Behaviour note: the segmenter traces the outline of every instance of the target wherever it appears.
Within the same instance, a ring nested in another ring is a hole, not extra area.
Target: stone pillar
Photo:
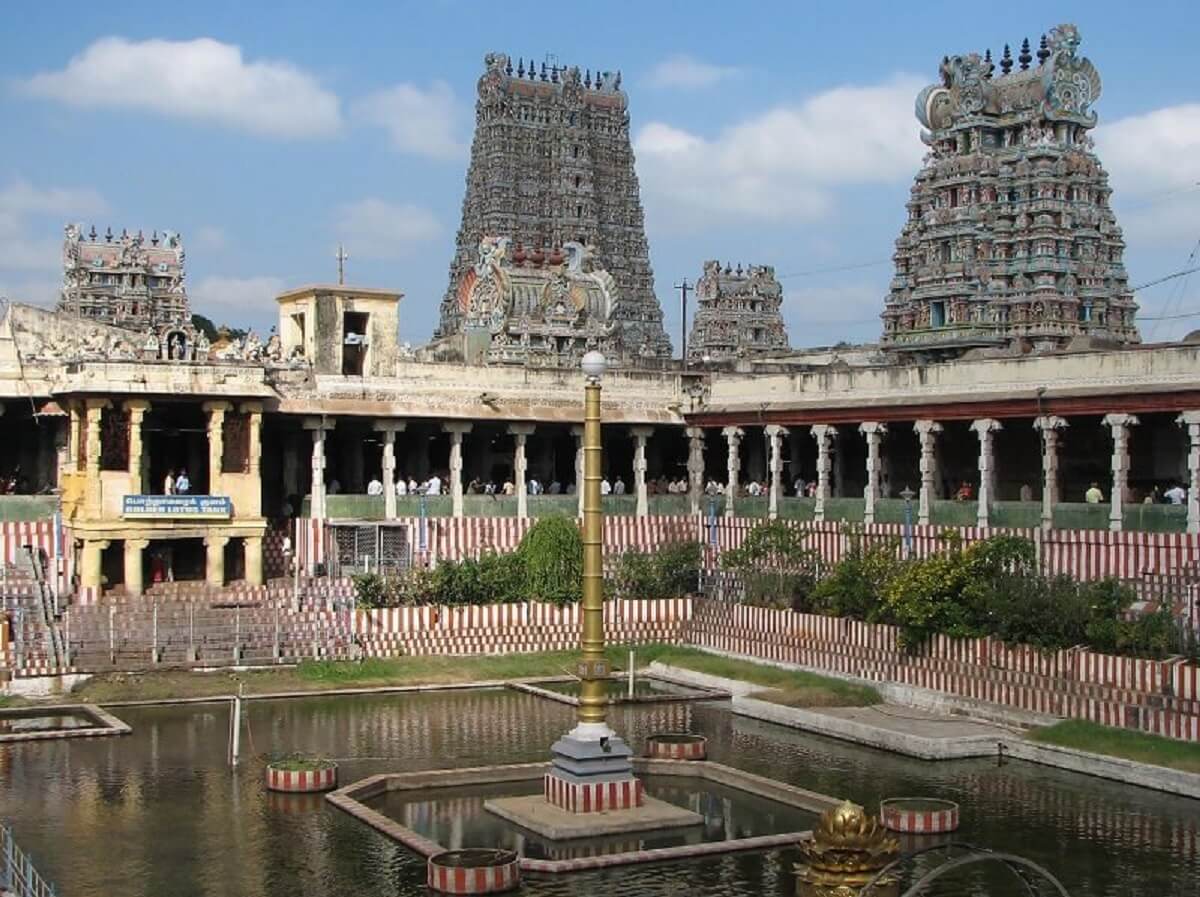
[[[729,426],[722,429],[722,433],[726,437],[728,449],[727,456],[727,482],[726,486],[724,516],[731,517],[735,515],[735,507],[739,486],[740,464],[740,442],[745,433],[741,428],[734,426]]]
[[[124,543],[124,580],[126,593],[133,596],[141,595],[144,591],[143,560],[143,552],[149,545],[149,539],[126,539]]]
[[[517,499],[517,519],[526,519],[528,515],[527,484],[527,469],[526,446],[528,436],[534,432],[536,426],[532,423],[508,424],[508,432],[514,436],[514,483]]]
[[[783,468],[782,447],[783,437],[787,435],[789,431],[785,427],[773,424],[765,426],[765,431],[769,446],[769,456],[768,460],[769,474],[768,515],[771,520],[778,519],[779,503],[781,493]]]
[[[836,426],[831,426],[833,438],[830,445],[830,463],[831,495],[837,497],[845,497],[845,490],[844,481],[845,477],[844,458],[839,450],[838,437],[839,432]]]
[[[1110,531],[1120,532],[1123,527],[1123,514],[1125,494],[1127,489],[1129,465],[1129,428],[1139,424],[1139,419],[1133,415],[1121,413],[1114,413],[1104,416],[1102,423],[1111,428],[1113,443],[1112,466],[1112,484],[1110,518]]]
[[[571,433],[575,440],[576,447],[575,466],[575,488],[578,501],[577,515],[582,519],[583,514],[584,494],[583,484],[584,476],[583,426],[574,424],[571,428]]]
[[[80,581],[80,587],[98,589],[102,587],[102,552],[110,546],[110,542],[106,540],[88,540],[83,540],[81,564]]]
[[[866,463],[867,483],[864,492],[864,523],[871,524],[875,522],[876,506],[880,491],[880,473],[881,469],[880,454],[881,441],[887,430],[887,424],[879,422],[862,422],[858,430],[866,437],[867,451]]]
[[[209,495],[224,495],[221,478],[222,472],[223,446],[223,423],[225,413],[233,408],[230,402],[223,401],[212,401],[204,403],[202,407],[208,414],[209,477]]]
[[[653,427],[647,426],[636,426],[630,428],[630,433],[634,437],[635,443],[633,462],[634,487],[636,499],[636,516],[643,517],[648,515],[648,498],[646,482],[647,460],[646,455],[647,441],[653,434]]]
[[[145,494],[147,491],[145,479],[146,473],[143,463],[144,459],[142,435],[142,426],[145,414],[151,404],[145,399],[130,399],[123,403],[129,419],[129,459],[130,489],[133,494]]]
[[[248,450],[248,473],[257,480],[261,474],[261,440],[262,418],[262,405],[258,402],[246,402],[239,405],[239,410],[248,416],[249,443]]]
[[[705,469],[704,462],[705,441],[703,428],[697,427],[687,427],[686,432],[689,442],[689,447],[687,460],[688,482],[689,512],[694,515],[701,513],[700,501],[703,493]]]
[[[990,505],[994,499],[995,479],[994,473],[993,436],[994,432],[1002,428],[1001,422],[986,418],[973,421],[971,427],[979,437],[980,449],[978,469],[980,480],[978,492],[977,513],[977,526],[984,528],[990,526]]]
[[[397,515],[397,508],[395,486],[396,475],[395,452],[395,434],[406,430],[406,422],[393,420],[381,420],[374,423],[374,430],[383,434],[383,446],[381,456],[381,478],[384,486],[385,514],[385,519],[395,519]]]
[[[1053,524],[1053,508],[1059,501],[1058,450],[1059,430],[1068,426],[1067,420],[1053,415],[1036,417],[1032,426],[1041,432],[1042,440],[1043,482],[1042,497],[1041,525],[1043,529],[1051,529]]]
[[[102,498],[101,465],[102,442],[101,433],[103,410],[111,405],[106,399],[86,399],[87,428],[86,433],[85,503],[89,516],[99,518],[102,514]]]
[[[473,424],[469,422],[448,422],[443,424],[444,430],[448,433],[450,438],[448,475],[452,505],[452,516],[457,517],[462,517],[464,512],[463,503],[463,485],[462,481],[463,463],[462,447],[464,434],[471,432]]]
[[[225,586],[225,577],[224,550],[229,540],[229,536],[217,535],[209,535],[204,540],[206,547],[206,581],[209,586],[219,588]]]
[[[263,551],[263,538],[259,536],[247,536],[243,539],[244,549],[244,559],[245,577],[247,584],[256,586],[264,584]]]
[[[823,521],[825,517],[825,502],[830,492],[830,476],[832,464],[831,456],[834,443],[837,437],[837,428],[832,425],[817,424],[811,427],[811,433],[817,444],[817,485],[815,497],[814,520]]]
[[[326,491],[324,479],[325,465],[325,435],[327,430],[333,428],[334,422],[324,417],[305,418],[303,428],[312,432],[311,477],[312,482],[311,489],[310,516],[315,519],[322,519],[326,517]]]
[[[65,469],[70,472],[78,471],[78,463],[81,433],[81,410],[76,403],[72,402],[68,406],[69,421],[68,428],[68,437],[67,456]],[[4,412],[0,410],[0,416]]]
[[[931,514],[936,492],[937,472],[937,462],[936,447],[937,435],[943,431],[942,425],[933,420],[925,419],[914,421],[914,431],[918,434],[920,449],[919,472],[921,477],[918,501],[918,525],[929,525],[931,521]]]
[[[1177,419],[1177,423],[1186,428],[1189,440],[1189,452],[1187,458],[1189,477],[1187,500],[1187,532],[1192,533],[1200,533],[1200,410],[1184,411]]]

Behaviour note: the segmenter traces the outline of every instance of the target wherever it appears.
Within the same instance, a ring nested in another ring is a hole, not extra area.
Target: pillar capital
[[[1176,419],[1176,423],[1182,426],[1187,426],[1200,425],[1200,410],[1188,410],[1180,413]]]
[[[336,428],[336,419],[325,415],[320,416],[306,417],[301,424],[304,430],[318,431],[329,430]]]
[[[789,434],[789,429],[783,425],[773,424],[769,424],[764,427],[765,435],[770,438],[786,436]]]
[[[919,419],[914,422],[913,430],[920,438],[925,439],[933,435],[943,432],[944,428],[942,424],[935,420],[929,419]]]
[[[820,442],[837,438],[838,432],[836,425],[822,424],[813,424],[810,429],[811,435]]]
[[[1135,415],[1124,413],[1109,413],[1104,416],[1102,423],[1107,426],[1114,428],[1118,428],[1136,426],[1140,423],[1139,418]]]
[[[148,548],[151,540],[144,538],[127,539],[123,542],[127,550],[144,550]]]
[[[990,418],[974,419],[970,425],[970,429],[978,434],[982,438],[986,435],[1000,430],[1004,427],[1001,422],[995,419]]]
[[[1069,425],[1066,419],[1062,417],[1053,415],[1037,416],[1033,422],[1033,427],[1037,430],[1044,432],[1048,432],[1057,430],[1067,428]]]
[[[377,432],[394,434],[398,432],[404,432],[407,427],[407,421],[394,419],[380,419],[373,422],[373,430]]]
[[[886,435],[888,427],[885,422],[866,421],[861,423],[858,428],[860,433],[868,437]]]
[[[226,535],[211,534],[203,538],[204,544],[211,548],[223,548],[228,544],[230,537]]]
[[[534,434],[537,424],[529,422],[522,423],[512,423],[508,424],[506,430],[508,434],[516,436],[528,436]]]
[[[744,430],[737,426],[727,426],[722,428],[721,432],[726,438],[726,439],[731,441],[736,439],[739,440],[744,436]]]
[[[575,438],[581,440],[584,434],[584,427],[581,425],[571,425],[570,430],[571,435]]]
[[[92,397],[84,399],[84,406],[89,412],[94,411],[98,411],[112,407],[112,403],[108,398]]]
[[[133,416],[140,416],[146,412],[150,407],[150,402],[146,399],[136,398],[124,400],[122,403],[123,408]]]
[[[223,414],[233,409],[233,403],[225,400],[215,400],[213,401],[207,401],[202,404],[202,409],[206,412],[213,414],[218,413]]]
[[[703,427],[695,426],[687,426],[685,429],[685,435],[690,439],[703,439],[705,435],[705,430]]]
[[[447,421],[442,424],[443,430],[448,433],[462,435],[472,432],[473,426],[473,422],[465,421]]]

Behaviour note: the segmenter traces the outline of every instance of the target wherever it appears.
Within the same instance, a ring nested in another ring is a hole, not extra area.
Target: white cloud
[[[19,179],[10,182],[0,190],[0,271],[38,272],[46,277],[61,270],[62,246],[62,228],[67,222],[78,221],[105,212],[108,205],[95,190],[57,187],[41,188]]]
[[[119,37],[106,37],[91,44],[62,70],[38,74],[22,84],[26,93],[81,107],[125,107],[168,116],[216,123],[258,135],[287,138],[321,137],[336,133],[342,124],[339,97],[322,87],[313,76],[284,61],[245,61],[240,47],[208,38],[179,41],[156,39],[135,42]]]
[[[197,227],[194,235],[187,241],[189,249],[197,249],[212,252],[218,251],[226,247],[228,241],[225,231],[220,227],[208,225]]]
[[[661,88],[683,88],[688,89],[708,87],[723,81],[739,77],[743,73],[739,67],[717,65],[700,61],[684,53],[670,57],[657,64],[649,73],[647,81],[650,86]]]
[[[910,76],[897,76],[882,85],[838,87],[793,104],[779,106],[730,127],[713,138],[705,138],[661,122],[648,123],[637,135],[635,148],[649,213],[670,229],[685,230],[723,224],[728,217],[763,221],[812,220],[825,216],[835,207],[837,186],[907,180],[915,174],[924,149],[918,138],[919,126],[912,113],[912,101],[923,82]]]
[[[0,298],[9,300],[13,302],[45,306],[54,306],[60,297],[62,283],[61,279],[46,279],[35,277],[6,277],[0,273]]]
[[[218,276],[207,276],[188,286],[189,303],[194,310],[202,314],[209,314],[216,309],[220,312],[235,310],[245,316],[252,316],[274,311],[274,298],[284,290],[284,279],[273,276],[234,277]]]
[[[1098,156],[1110,175],[1115,210],[1130,245],[1174,247],[1195,243],[1196,223],[1200,218],[1200,104],[1184,104],[1124,118],[1097,127],[1095,134]]]
[[[354,115],[361,120],[383,128],[388,134],[393,147],[402,152],[438,159],[452,159],[462,157],[466,147],[456,136],[460,115],[460,109],[453,91],[444,81],[434,81],[427,90],[412,84],[403,83],[370,94],[355,102],[353,109]]]
[[[438,237],[443,230],[430,210],[408,203],[395,204],[376,198],[367,198],[338,207],[335,225],[336,233],[344,242],[347,253],[351,256],[383,259],[400,257],[410,252],[414,245]]]

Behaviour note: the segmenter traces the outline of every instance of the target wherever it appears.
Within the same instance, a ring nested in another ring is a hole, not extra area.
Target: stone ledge
[[[704,823],[701,815],[646,795],[641,806],[624,810],[589,813],[572,813],[548,803],[543,794],[487,800],[484,804],[484,809],[508,821],[549,839],[557,841],[645,831],[687,827]]]

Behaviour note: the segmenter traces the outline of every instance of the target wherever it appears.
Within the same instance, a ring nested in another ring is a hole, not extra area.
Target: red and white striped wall
[[[959,805],[950,801],[902,798],[884,800],[880,806],[880,815],[884,826],[891,831],[913,834],[938,834],[956,831],[959,826]]]
[[[438,893],[457,895],[468,895],[497,893],[514,889],[521,883],[520,859],[515,852],[501,851],[500,863],[484,866],[468,866],[453,864],[448,858],[459,851],[450,851],[432,856],[427,860],[427,887]]]
[[[636,808],[643,805],[644,799],[643,785],[641,781],[631,776],[626,780],[594,783],[581,783],[564,780],[551,772],[544,776],[544,795],[547,801],[553,805],[572,813],[585,813]]]
[[[278,792],[301,793],[313,793],[331,790],[337,786],[337,765],[332,763],[327,767],[309,770],[293,770],[281,769],[269,764],[265,773],[265,782],[267,789]]]
[[[34,521],[10,521],[0,522],[0,564],[8,565],[15,564],[24,546],[28,545],[41,552],[49,559],[51,576],[59,596],[69,592],[74,570],[74,555],[58,517]]]

